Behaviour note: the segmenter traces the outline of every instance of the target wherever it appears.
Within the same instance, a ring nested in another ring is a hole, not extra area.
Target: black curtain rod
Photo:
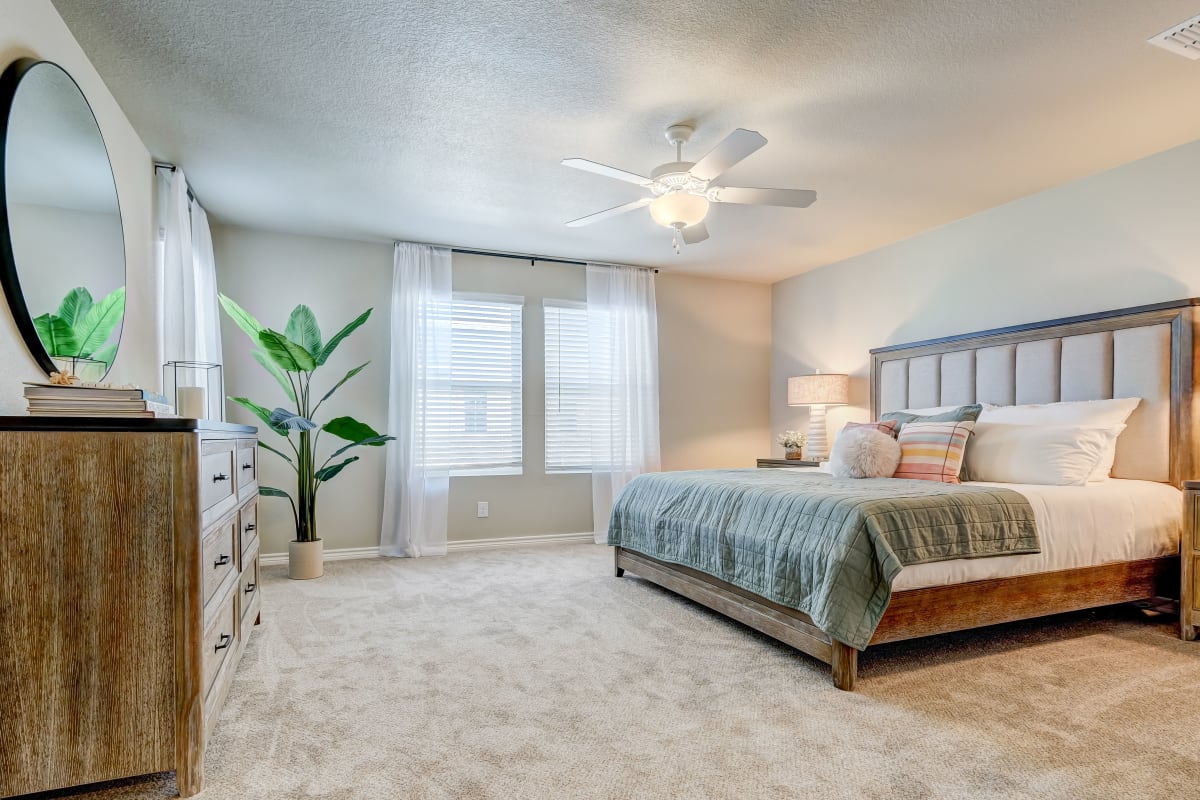
[[[154,166],[155,170],[162,169],[172,172],[177,171],[177,166],[169,163],[155,161]],[[187,196],[191,202],[198,202],[189,182],[187,186]]]
[[[454,247],[449,247],[452,253],[497,257],[518,260],[529,261],[531,265],[537,262],[582,266],[586,266],[589,262],[540,256],[529,254],[523,254],[495,251],[480,250]],[[637,267],[643,269],[651,269],[656,275],[660,271],[656,268]]]

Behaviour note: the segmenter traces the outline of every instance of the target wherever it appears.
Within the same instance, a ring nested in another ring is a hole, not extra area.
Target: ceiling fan
[[[710,203],[729,203],[806,208],[818,198],[814,190],[801,190],[733,187],[715,185],[722,174],[767,143],[765,137],[755,131],[737,128],[697,162],[682,161],[682,148],[694,131],[694,126],[676,123],[665,130],[667,141],[676,148],[676,161],[656,166],[647,177],[581,158],[562,159],[562,165],[636,184],[650,191],[650,196],[567,222],[567,226],[576,227],[587,225],[647,206],[654,221],[673,230],[672,244],[677,254],[681,244],[696,244],[710,237],[704,222]]]

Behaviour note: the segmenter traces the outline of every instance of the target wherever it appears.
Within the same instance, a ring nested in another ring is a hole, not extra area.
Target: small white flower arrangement
[[[786,449],[798,449],[803,447],[807,442],[807,434],[794,430],[788,430],[778,435],[777,442]]]

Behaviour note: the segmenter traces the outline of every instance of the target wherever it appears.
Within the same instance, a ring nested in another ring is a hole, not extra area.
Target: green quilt
[[[1039,552],[1033,509],[1023,495],[1009,489],[897,479],[838,479],[824,473],[784,469],[739,469],[668,472],[641,475],[628,484],[615,502],[607,542],[660,560],[687,566],[804,613],[829,635],[858,649],[866,648],[889,602],[892,582],[903,566],[935,561]]]

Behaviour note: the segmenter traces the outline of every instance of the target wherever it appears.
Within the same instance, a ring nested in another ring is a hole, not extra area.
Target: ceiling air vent
[[[1150,43],[1193,60],[1200,60],[1200,14],[1147,40]]]

